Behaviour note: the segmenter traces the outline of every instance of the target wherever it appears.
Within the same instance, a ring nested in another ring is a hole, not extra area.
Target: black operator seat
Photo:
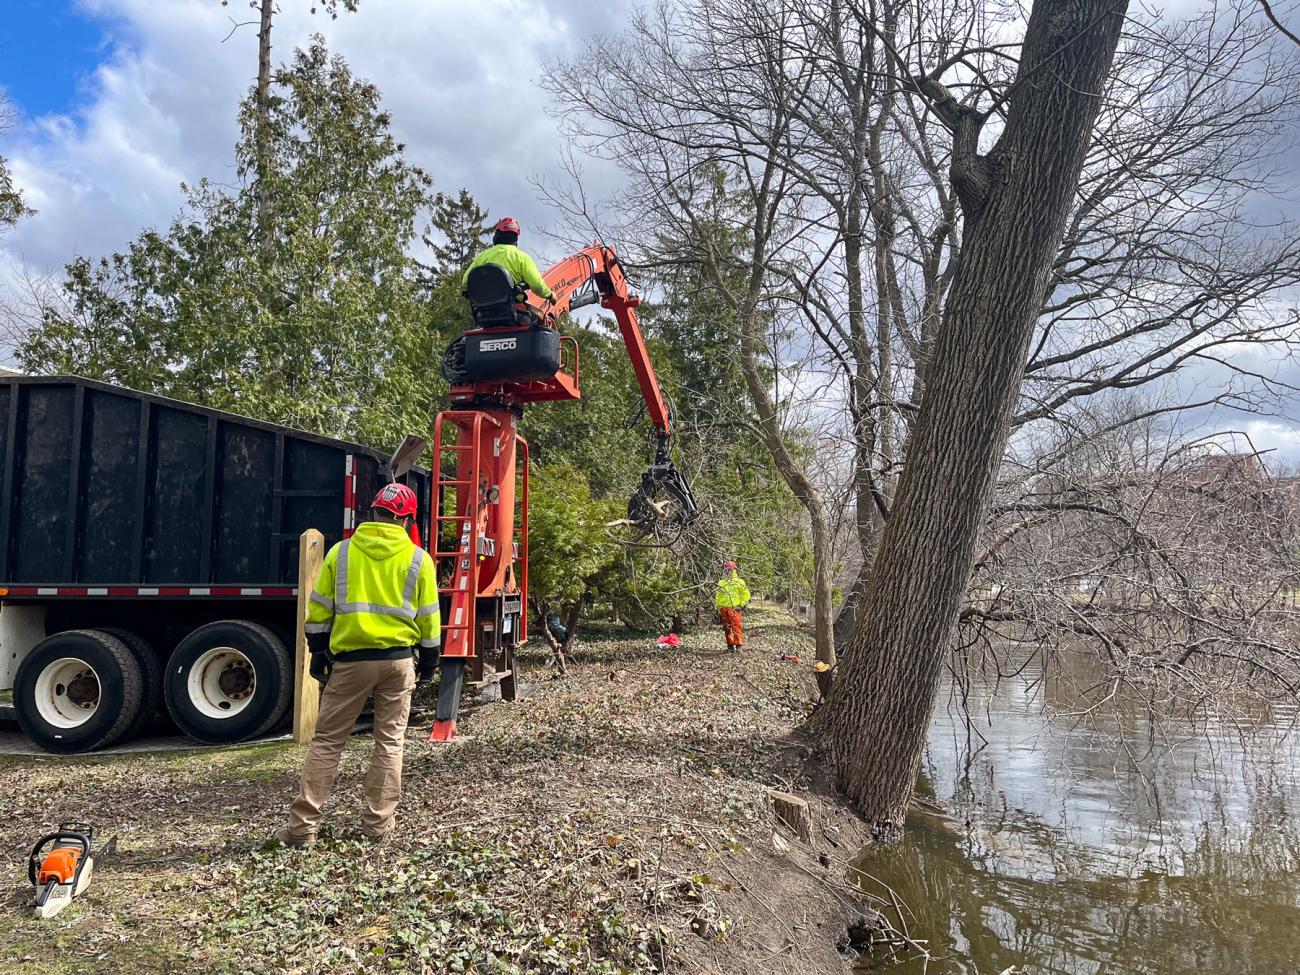
[[[525,316],[522,322],[516,304],[526,301],[526,292],[523,286],[515,282],[513,277],[505,267],[494,263],[486,263],[473,268],[469,271],[464,294],[470,305],[475,325],[479,327],[498,327],[529,323],[529,319]]]

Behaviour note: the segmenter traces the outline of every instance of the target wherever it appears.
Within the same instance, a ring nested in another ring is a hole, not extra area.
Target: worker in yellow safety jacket
[[[508,216],[499,222],[495,229],[492,245],[479,253],[473,260],[462,276],[462,288],[467,285],[470,270],[484,264],[496,264],[505,268],[516,282],[524,285],[535,294],[544,299],[553,298],[552,289],[546,284],[536,264],[530,255],[518,248],[517,244],[521,229],[517,219]]]
[[[367,700],[373,698],[374,749],[363,789],[360,831],[368,838],[381,841],[392,829],[400,796],[404,741],[413,690],[436,673],[441,623],[433,558],[409,538],[409,528],[418,508],[415,494],[407,485],[393,483],[381,489],[372,503],[373,519],[328,552],[310,598],[305,629],[311,657],[310,674],[324,684],[316,730],[303,765],[300,793],[290,808],[288,824],[274,835],[282,843],[298,846],[313,843],[322,818],[321,808],[332,788],[343,749]]]
[[[733,561],[728,561],[724,563],[724,575],[717,584],[715,594],[715,606],[719,612],[728,648],[737,651],[743,650],[743,624],[742,613],[749,603],[751,594],[745,582],[738,573],[737,564]]]

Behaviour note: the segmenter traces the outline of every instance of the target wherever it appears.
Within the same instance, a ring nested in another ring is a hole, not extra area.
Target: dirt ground
[[[794,732],[813,695],[809,638],[789,617],[758,607],[747,618],[749,648],[742,657],[726,653],[716,629],[696,630],[674,651],[658,651],[651,637],[608,626],[585,631],[567,678],[553,681],[541,650],[525,657],[528,697],[519,703],[475,703],[462,710],[463,741],[450,747],[426,744],[427,721],[411,728],[403,799],[396,837],[383,846],[365,844],[355,826],[357,796],[369,742],[360,735],[349,746],[321,842],[309,850],[261,849],[294,795],[302,749],[289,743],[105,757],[0,757],[0,972],[29,975],[275,972],[824,973],[847,970],[847,931],[876,917],[848,882],[848,862],[866,841],[860,822],[805,777],[807,748]],[[52,922],[31,919],[25,857],[32,840],[61,820],[92,821],[101,836],[101,856],[90,892]],[[804,842],[772,815],[771,789],[797,792],[813,807],[812,841]],[[799,666],[774,659],[781,650],[802,655]]]

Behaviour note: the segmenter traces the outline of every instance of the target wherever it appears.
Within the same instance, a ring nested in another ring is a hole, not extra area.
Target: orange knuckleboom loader
[[[576,338],[559,332],[562,315],[593,304],[613,312],[656,435],[655,459],[628,503],[627,517],[612,524],[632,529],[627,544],[661,544],[667,535],[680,532],[700,514],[687,481],[672,463],[669,444],[674,427],[670,404],[659,384],[636,317],[640,299],[631,293],[623,269],[612,247],[597,243],[558,262],[542,275],[553,296],[547,300],[527,293],[503,266],[488,263],[470,270],[465,290],[475,326],[447,346],[441,369],[449,383],[451,408],[438,415],[434,431],[434,510],[429,545],[437,560],[444,603],[437,713],[429,740],[447,742],[455,739],[458,705],[467,669],[475,686],[498,682],[503,701],[518,697],[514,650],[527,638],[528,490],[528,446],[517,427],[527,404],[575,400],[581,399],[579,350]],[[488,655],[496,662],[490,673],[484,665]]]

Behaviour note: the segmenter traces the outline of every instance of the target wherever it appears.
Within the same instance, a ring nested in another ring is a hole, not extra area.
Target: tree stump
[[[776,818],[799,837],[804,843],[811,844],[812,838],[812,818],[810,808],[806,800],[788,793],[773,790],[768,793],[772,801]]]

